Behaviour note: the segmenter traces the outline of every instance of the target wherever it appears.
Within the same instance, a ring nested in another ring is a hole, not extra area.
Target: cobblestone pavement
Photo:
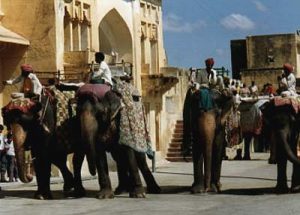
[[[150,194],[144,199],[131,199],[125,194],[109,200],[99,200],[94,197],[99,189],[97,179],[92,177],[85,177],[84,185],[87,190],[87,197],[79,199],[65,199],[62,194],[62,182],[61,178],[52,178],[52,182],[51,187],[55,200],[42,201],[32,199],[36,187],[34,183],[27,184],[15,183],[6,183],[1,184],[3,191],[1,191],[0,210],[0,215],[17,214],[27,215],[44,214],[58,215],[77,214],[119,214],[123,215],[142,214],[150,215],[161,214],[178,214],[191,215],[189,214],[214,215],[218,214],[227,215],[258,215],[256,214],[265,215],[270,214],[275,215],[300,214],[300,194],[293,194],[277,195],[273,193],[273,188],[276,183],[276,165],[271,165],[267,163],[268,154],[257,154],[252,155],[253,160],[249,161],[224,161],[223,164],[222,174],[223,194],[203,194],[193,195],[188,192],[193,179],[192,170],[192,163],[169,163],[165,162],[158,167],[156,172],[155,177],[163,189],[163,193],[158,195]],[[113,187],[117,186],[116,176],[116,172],[111,172]],[[289,171],[288,176],[290,179],[291,171],[291,163],[288,167]]]

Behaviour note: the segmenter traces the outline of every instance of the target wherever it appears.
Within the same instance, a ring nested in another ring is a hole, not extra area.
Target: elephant
[[[225,142],[225,121],[234,103],[231,91],[227,89],[221,91],[213,90],[209,92],[213,94],[213,99],[214,107],[209,110],[199,109],[199,94],[195,93],[190,89],[187,94],[184,109],[184,137],[190,137],[192,140],[192,153],[193,161],[194,181],[191,190],[192,193],[212,192],[221,192],[221,186],[220,179],[222,159],[223,150]],[[190,127],[190,131],[185,130]],[[191,132],[191,136],[187,133]],[[187,143],[185,139],[183,143]],[[203,163],[204,165],[204,172],[203,169]]]
[[[92,175],[95,175],[97,170],[100,190],[96,197],[100,199],[109,198],[113,198],[114,196],[109,175],[106,155],[106,151],[110,152],[116,161],[120,178],[122,178],[124,171],[126,172],[124,165],[128,168],[131,186],[129,192],[129,196],[133,198],[141,198],[145,197],[145,192],[138,172],[139,164],[141,168],[144,161],[141,162],[140,155],[128,146],[119,144],[119,138],[121,99],[107,85],[93,84],[86,84],[77,91],[77,116],[80,122],[80,131],[83,150],[76,150],[74,156],[78,162],[74,166],[74,173],[75,187],[80,187],[81,193],[83,196],[85,191],[82,185],[80,171],[85,152],[87,158],[89,170]],[[124,183],[124,181],[120,181],[120,189]]]
[[[300,161],[297,156],[297,147],[299,135],[299,119],[298,106],[297,102],[293,103],[289,98],[275,98],[269,102],[264,104],[261,108],[266,126],[268,127],[270,136],[269,137],[272,145],[276,147],[275,153],[277,165],[277,183],[275,189],[275,193],[299,192],[300,190]],[[293,163],[292,180],[290,191],[288,187],[286,171],[287,167],[287,159]]]
[[[37,184],[37,190],[34,196],[37,199],[52,199],[52,195],[50,189],[50,182],[51,164],[56,165],[60,170],[64,179],[64,187],[63,187],[65,194],[71,191],[74,185],[73,175],[66,166],[67,156],[72,150],[72,146],[67,144],[63,144],[58,140],[55,122],[55,113],[53,105],[49,101],[49,96],[42,96],[41,102],[37,101],[33,102],[27,98],[17,99],[16,101],[12,101],[2,109],[2,115],[4,120],[4,124],[12,131],[14,146],[16,153],[17,166],[20,180],[25,183],[29,182],[34,178],[27,171],[25,160],[25,150],[31,149],[32,158],[36,176]]]

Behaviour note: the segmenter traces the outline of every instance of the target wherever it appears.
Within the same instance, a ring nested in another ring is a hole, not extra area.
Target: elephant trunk
[[[297,156],[293,151],[287,140],[288,140],[287,132],[283,131],[280,131],[279,133],[280,139],[283,143],[283,146],[287,156],[288,160],[294,164],[300,165],[300,161],[297,157]],[[292,144],[296,144],[295,141],[297,140],[294,140]]]
[[[96,175],[96,150],[95,146],[97,129],[97,122],[95,118],[90,111],[83,111],[80,118],[81,124],[81,133],[82,141],[84,142],[85,150],[86,155],[88,164],[89,171],[92,176]]]
[[[20,180],[24,183],[28,183],[32,181],[33,177],[31,173],[30,172],[30,168],[27,168],[27,164],[28,165],[25,160],[25,142],[27,134],[26,133],[23,129],[21,125],[17,124],[12,124],[11,127],[12,132],[13,136],[13,140],[15,151],[17,163],[18,173]]]

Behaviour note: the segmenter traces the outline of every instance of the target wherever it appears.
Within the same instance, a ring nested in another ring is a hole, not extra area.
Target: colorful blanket
[[[225,138],[227,143],[227,147],[232,147],[240,144],[241,142],[242,137],[241,136],[240,117],[240,112],[232,109],[226,121],[225,128]]]
[[[119,143],[128,146],[132,148],[136,151],[146,153],[150,156],[153,156],[153,152],[151,146],[150,135],[149,137],[142,101],[137,101],[133,98],[133,94],[136,94],[136,89],[131,84],[116,78],[116,89],[121,93],[122,97],[122,101],[124,105],[123,109],[121,110],[120,133],[120,138]]]
[[[28,98],[19,98],[17,99],[12,99],[6,106],[2,108],[2,115],[6,113],[8,111],[15,109],[17,109],[24,113],[27,113],[35,103]]]
[[[262,125],[262,114],[260,110],[260,107],[266,102],[268,102],[268,100],[259,100],[254,103],[250,103],[244,102],[241,103],[239,109],[241,113],[241,120],[240,118],[241,124],[241,128],[243,133],[248,132],[253,133],[258,135],[261,133]]]
[[[275,106],[281,106],[288,105],[292,106],[293,110],[294,108],[295,113],[298,113],[300,110],[300,101],[298,97],[286,97],[276,96],[278,97],[274,97],[273,101]]]

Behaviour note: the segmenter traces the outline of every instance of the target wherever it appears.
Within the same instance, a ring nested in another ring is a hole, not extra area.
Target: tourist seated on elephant
[[[94,84],[106,84],[110,86],[113,86],[112,75],[111,71],[109,67],[105,61],[104,62],[105,56],[103,52],[96,52],[95,55],[95,61],[99,64],[99,68],[98,70],[94,70],[92,69],[91,73],[89,75],[88,82]]]

